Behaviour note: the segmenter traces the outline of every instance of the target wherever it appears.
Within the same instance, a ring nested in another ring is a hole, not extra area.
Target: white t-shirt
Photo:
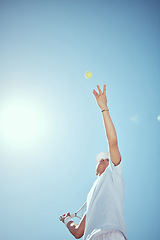
[[[115,229],[122,232],[126,238],[126,231],[124,219],[124,184],[121,167],[121,162],[118,166],[114,166],[111,162],[107,168],[104,173],[98,176],[91,189],[87,197],[86,225],[84,235],[84,240],[91,240],[92,237],[98,234],[102,231],[107,230],[111,230]]]

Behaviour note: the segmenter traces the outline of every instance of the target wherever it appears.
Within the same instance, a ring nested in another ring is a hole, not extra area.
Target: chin
[[[96,170],[96,175],[100,175],[105,171],[109,164],[107,166],[103,164],[102,164],[98,166]]]

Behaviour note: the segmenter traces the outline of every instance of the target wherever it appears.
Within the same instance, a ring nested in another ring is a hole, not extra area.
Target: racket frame
[[[76,217],[80,219],[82,219],[82,218],[84,214],[84,210],[87,203],[85,202],[77,212],[70,214],[71,219],[72,218]],[[59,218],[61,222],[63,218],[63,217],[61,215]],[[82,211],[81,216],[82,217],[78,216],[79,211],[80,213]]]

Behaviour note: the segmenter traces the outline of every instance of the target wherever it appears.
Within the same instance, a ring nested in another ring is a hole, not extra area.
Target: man
[[[87,197],[87,210],[84,216],[79,224],[74,223],[69,213],[62,215],[62,221],[64,222],[71,233],[75,238],[81,238],[84,234],[84,240],[123,240],[127,239],[125,226],[124,219],[124,186],[122,174],[121,169],[121,156],[119,151],[117,137],[115,129],[108,110],[106,94],[106,85],[104,84],[102,92],[98,84],[97,86],[99,94],[93,89],[93,93],[96,99],[97,103],[100,108],[102,112],[105,127],[109,148],[109,153],[105,152],[99,153],[96,158],[97,164],[96,171],[97,179],[93,185]]]

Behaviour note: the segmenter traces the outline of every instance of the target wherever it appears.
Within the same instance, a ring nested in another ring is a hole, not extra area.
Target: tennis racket
[[[86,201],[81,208],[76,212],[72,214],[70,214],[71,219],[72,218],[76,217],[80,219],[82,219],[83,216],[86,211]],[[61,222],[62,220],[62,216],[61,215],[59,219],[60,219]]]

